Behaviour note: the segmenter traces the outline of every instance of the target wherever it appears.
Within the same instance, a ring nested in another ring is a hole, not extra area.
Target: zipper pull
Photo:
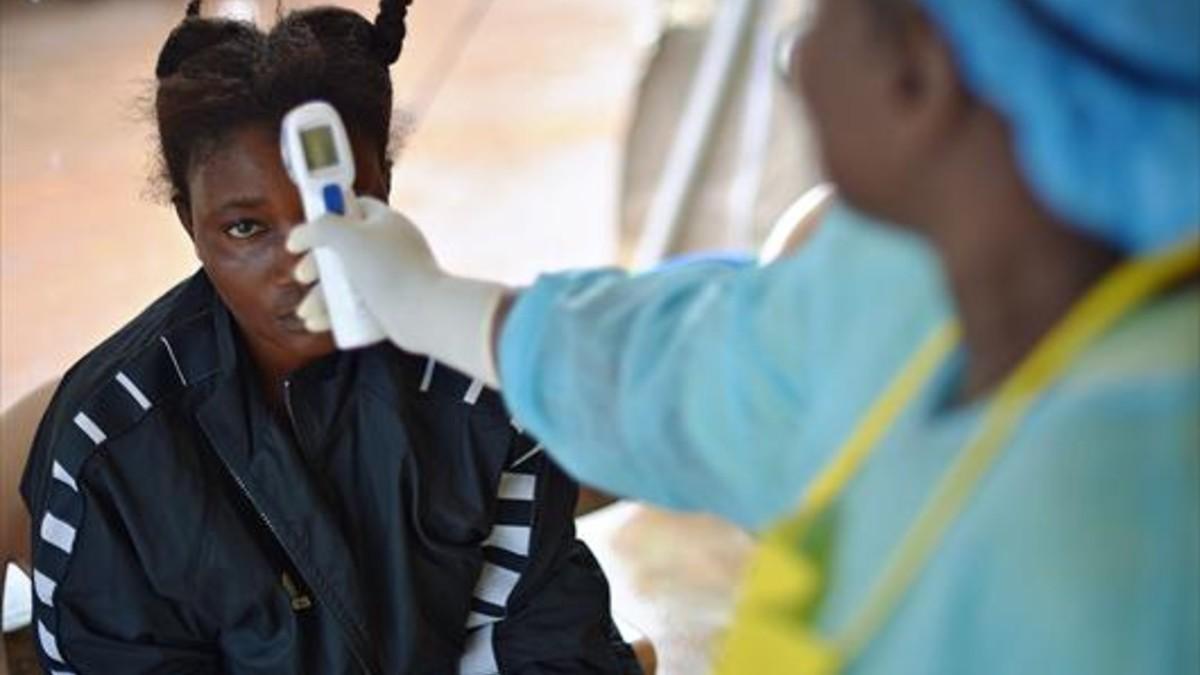
[[[284,571],[281,578],[282,584],[290,599],[292,609],[297,612],[309,609],[313,604],[311,599],[307,594],[303,594],[287,572]]]

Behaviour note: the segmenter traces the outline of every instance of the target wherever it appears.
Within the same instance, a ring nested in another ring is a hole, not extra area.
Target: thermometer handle
[[[320,283],[332,324],[335,341],[339,348],[350,349],[369,345],[384,339],[384,333],[349,283],[341,259],[331,249],[319,247],[314,250],[315,259],[319,270]],[[319,194],[306,195],[305,201],[316,201],[312,210],[306,202],[306,214],[310,220],[326,213],[345,214],[348,208],[354,210],[355,205],[345,187],[331,183],[324,186]]]

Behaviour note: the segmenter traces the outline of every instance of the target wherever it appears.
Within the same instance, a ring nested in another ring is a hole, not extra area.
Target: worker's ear
[[[891,102],[890,110],[897,118],[896,131],[917,166],[932,153],[938,153],[962,131],[964,121],[977,107],[958,74],[950,46],[923,12],[915,10],[898,17],[893,35],[895,58],[888,85]]]

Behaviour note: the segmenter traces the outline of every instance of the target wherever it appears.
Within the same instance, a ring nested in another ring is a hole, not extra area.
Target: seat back
[[[57,378],[40,386],[0,413],[0,608],[5,624],[13,623],[12,628],[17,628],[27,621],[30,613],[30,580],[28,576],[31,565],[29,516],[19,492],[19,483],[38,424],[59,382]],[[7,646],[8,640],[0,637],[0,672],[7,673],[10,666],[23,668],[35,662],[31,653],[25,653],[32,646],[28,639],[15,639],[11,664]],[[15,589],[25,585],[24,592],[13,593],[14,598],[6,598],[10,581]],[[14,564],[26,574],[12,573],[13,579],[9,580],[9,562]],[[33,672],[23,670],[13,672]]]
[[[29,517],[18,490],[20,480],[37,427],[60,380],[56,378],[43,384],[24,396],[0,414],[0,485],[0,561],[15,562],[27,572],[30,564]]]

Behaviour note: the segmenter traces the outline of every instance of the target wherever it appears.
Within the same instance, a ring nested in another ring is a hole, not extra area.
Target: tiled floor
[[[715,518],[675,514],[637,504],[621,502],[579,520],[578,534],[589,543],[605,570],[612,586],[614,611],[619,623],[626,624],[648,636],[657,648],[660,675],[701,675],[707,672],[715,650],[719,648],[722,628],[728,623],[734,605],[736,584],[753,545],[750,536]]]
[[[183,0],[0,0],[0,406],[6,406],[42,381],[51,378],[196,265],[170,210],[148,197],[154,150],[144,106],[158,46],[182,13]],[[495,1],[462,51],[457,66],[405,149],[395,173],[393,200],[428,229],[438,254],[453,268],[512,281],[525,281],[543,269],[610,262],[616,254],[615,223],[620,144],[653,3],[636,0]],[[728,615],[735,580],[750,541],[744,534],[710,519],[678,516],[624,503],[584,519],[580,526],[610,574],[618,614],[654,639],[664,675],[704,673],[713,638]],[[431,71],[455,53],[462,28],[487,0],[415,2],[406,52],[393,72],[401,104],[424,89]],[[342,3],[368,10],[374,2],[355,0]]]

